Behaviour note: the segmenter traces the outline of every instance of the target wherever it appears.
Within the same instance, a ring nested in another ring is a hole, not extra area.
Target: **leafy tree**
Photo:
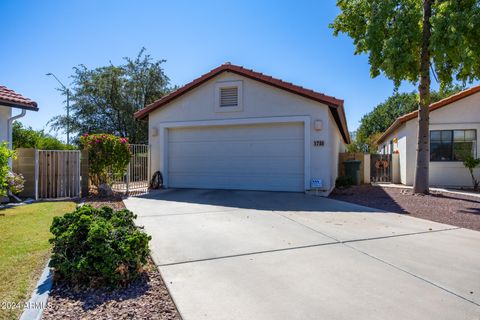
[[[13,141],[12,145],[13,149],[22,148],[33,148],[45,150],[60,150],[75,149],[75,147],[70,145],[65,144],[55,137],[44,132],[44,130],[35,130],[30,127],[24,127],[22,123],[16,120],[13,124],[12,133],[12,137]]]
[[[89,70],[85,65],[80,65],[74,68],[73,81],[73,88],[70,99],[71,103],[71,115],[69,119],[65,116],[61,115],[54,117],[51,121],[53,129],[65,131],[69,122],[71,133],[79,135],[86,133],[107,133],[128,138],[133,143],[147,143],[147,126],[145,122],[137,121],[133,118],[133,113],[141,109],[170,92],[168,77],[164,73],[162,65],[166,60],[155,60],[149,55],[145,53],[145,48],[142,48],[135,59],[125,58],[125,63],[118,66],[110,65]],[[65,95],[65,90],[59,89]]]
[[[428,193],[429,189],[429,115],[431,72],[435,71],[442,88],[451,83],[454,79],[463,82],[471,81],[480,78],[480,2],[476,0],[365,0],[337,0],[337,6],[342,10],[331,25],[335,34],[346,33],[354,40],[355,54],[369,53],[370,73],[373,78],[383,73],[398,87],[402,81],[406,80],[419,85],[417,161],[414,185],[414,193]]]
[[[415,92],[407,93],[400,93],[396,92],[385,101],[376,106],[372,111],[362,117],[359,128],[356,133],[352,148],[358,152],[368,152],[372,153],[376,152],[377,148],[376,142],[383,132],[388,129],[398,117],[416,110],[418,106],[418,96]],[[431,99],[432,103],[438,101],[447,97],[464,89],[464,87],[459,85],[453,85],[438,91],[431,91]]]

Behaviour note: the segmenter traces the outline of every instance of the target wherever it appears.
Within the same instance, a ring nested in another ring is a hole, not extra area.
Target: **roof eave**
[[[38,111],[39,109],[35,102],[35,105],[27,104],[14,103],[14,102],[4,100],[0,100],[0,105],[3,106],[14,108],[23,109],[31,111]]]

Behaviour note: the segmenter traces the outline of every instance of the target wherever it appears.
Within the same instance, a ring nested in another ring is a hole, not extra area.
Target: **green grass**
[[[50,246],[48,239],[52,236],[49,230],[53,217],[75,210],[75,204],[71,202],[43,202],[0,210],[0,302],[20,302],[28,300],[50,254]],[[17,309],[5,310],[0,309],[0,319],[16,319],[22,311]]]

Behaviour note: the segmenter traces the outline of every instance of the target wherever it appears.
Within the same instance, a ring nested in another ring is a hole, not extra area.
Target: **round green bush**
[[[53,245],[52,257],[49,266],[55,268],[55,276],[75,285],[87,285],[92,287],[105,286],[114,287],[123,286],[138,276],[147,260],[149,253],[149,248],[148,244],[151,237],[137,228],[134,223],[136,216],[127,209],[116,211],[108,207],[98,209],[85,205],[61,217],[55,217],[51,226],[50,231],[54,236],[50,241]]]

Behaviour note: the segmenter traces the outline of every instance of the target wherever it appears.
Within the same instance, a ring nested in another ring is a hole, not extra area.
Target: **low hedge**
[[[50,231],[54,236],[50,241],[53,245],[52,257],[49,265],[55,269],[55,275],[75,285],[85,285],[93,287],[104,286],[116,287],[125,285],[138,276],[149,255],[149,242],[151,237],[136,227],[134,223],[136,216],[127,209],[116,211],[108,207],[98,209],[86,205],[78,208],[73,212],[68,213],[61,217],[55,217],[51,226]]]

